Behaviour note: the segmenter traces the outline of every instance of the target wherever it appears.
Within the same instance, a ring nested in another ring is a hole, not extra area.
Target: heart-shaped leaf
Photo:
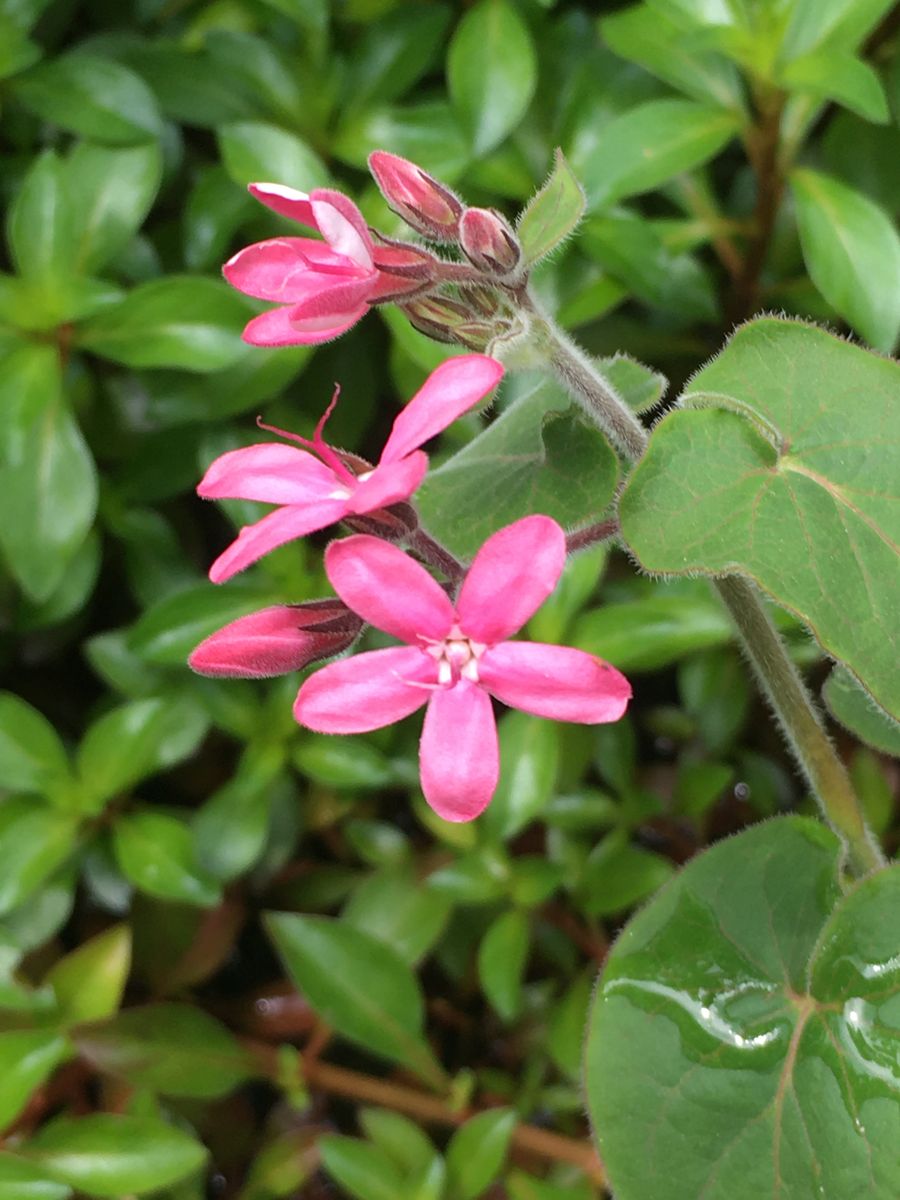
[[[745,574],[807,623],[828,652],[845,663],[886,711],[900,717],[900,642],[895,614],[900,610],[900,515],[894,498],[897,472],[891,436],[900,390],[900,365],[800,322],[765,317],[739,329],[720,356],[694,377],[681,405],[656,426],[648,450],[629,482],[619,507],[623,535],[644,569],[666,573]]]
[[[588,1099],[602,1154],[618,1200],[728,1200],[752,1195],[755,1200],[893,1200],[900,1189],[900,1074],[897,1069],[900,992],[897,915],[900,898],[900,866],[875,873],[844,894],[839,884],[840,845],[833,833],[808,819],[786,818],[762,824],[697,858],[627,926],[608,960],[590,1019],[586,1059]]]

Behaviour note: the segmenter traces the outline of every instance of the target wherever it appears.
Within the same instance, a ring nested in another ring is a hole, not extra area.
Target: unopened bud
[[[189,657],[189,666],[199,674],[215,677],[264,678],[288,673],[342,652],[352,644],[362,629],[363,621],[338,599],[322,599],[296,605],[272,606],[237,619],[211,635],[198,645]]]
[[[426,296],[405,302],[400,306],[412,325],[427,336],[437,341],[451,344],[458,343],[454,331],[472,318],[472,312],[462,304],[444,297]]]
[[[460,247],[471,263],[483,272],[504,277],[514,272],[522,260],[523,252],[514,230],[501,214],[492,209],[468,208],[461,218],[459,232]]]
[[[369,168],[389,206],[414,230],[430,240],[441,242],[457,241],[458,224],[463,211],[463,205],[451,190],[410,161],[384,151],[375,151],[369,157]]]

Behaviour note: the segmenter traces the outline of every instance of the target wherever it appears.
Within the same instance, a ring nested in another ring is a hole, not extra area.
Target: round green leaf
[[[89,138],[112,144],[128,144],[157,137],[162,131],[161,117],[153,94],[140,77],[126,67],[110,59],[81,53],[72,53],[41,64],[15,82],[15,94],[22,104],[46,120]]]
[[[840,845],[832,833],[809,819],[788,818],[768,822],[716,846],[695,860],[626,927],[608,960],[590,1019],[586,1064],[589,1105],[603,1158],[618,1200],[733,1200],[738,1196],[791,1200],[893,1199],[900,1188],[900,1092],[896,1049],[900,1018],[900,968],[896,917],[900,903],[900,867],[875,873],[843,895],[839,883]]]
[[[445,1076],[422,1037],[424,1006],[418,980],[406,962],[388,944],[337,919],[285,913],[271,913],[266,918],[268,929],[291,977],[318,1013],[342,1035],[389,1059],[402,1062],[433,1085],[442,1086]]]
[[[60,1181],[92,1196],[112,1198],[155,1191],[186,1177],[201,1167],[206,1158],[206,1149],[191,1136],[157,1119],[104,1113],[72,1118],[60,1118],[45,1126],[34,1138],[16,1149],[20,1156],[38,1165]]]
[[[900,641],[896,613],[900,611],[899,522],[895,499],[896,465],[889,434],[900,395],[900,365],[803,323],[765,317],[741,327],[716,359],[694,376],[683,405],[660,421],[621,498],[620,513],[623,536],[643,567],[652,572],[744,573],[810,626],[825,649],[847,665],[886,711],[900,718]]]
[[[813,281],[826,300],[875,348],[890,352],[895,345],[900,327],[900,236],[886,212],[861,192],[824,174],[807,169],[793,171],[791,179],[804,258]]]
[[[497,146],[516,126],[528,107],[536,85],[537,63],[534,45],[529,31],[510,0],[480,0],[465,15],[458,25],[450,44],[447,63],[447,79],[451,97],[470,133],[474,153],[479,157]]]

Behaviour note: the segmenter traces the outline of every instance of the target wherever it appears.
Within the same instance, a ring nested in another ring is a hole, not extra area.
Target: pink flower
[[[197,490],[203,498],[236,498],[271,503],[281,506],[254,524],[243,528],[235,540],[213,564],[208,575],[213,582],[223,582],[278,546],[328,526],[350,515],[364,514],[411,497],[427,471],[428,457],[418,448],[483,399],[499,382],[504,368],[490,357],[474,354],[450,359],[441,364],[398,416],[376,467],[361,474],[352,473],[341,454],[322,440],[322,429],[336,402],[336,395],[315,431],[312,443],[294,434],[284,434],[310,448],[315,454],[279,443],[258,444],[223,454],[211,464]]]
[[[337,191],[318,189],[308,194],[274,183],[256,183],[249,186],[251,194],[274,211],[320,232],[325,241],[302,237],[281,237],[254,244],[236,253],[222,268],[226,279],[239,290],[258,299],[280,302],[280,306],[250,320],[243,333],[244,340],[254,345],[273,346],[320,343],[335,338],[353,326],[373,303],[419,290],[431,274],[432,255],[410,247],[376,246],[360,211],[350,199]]]
[[[291,605],[269,607],[234,620],[202,641],[189,656],[189,665],[197,673],[214,677],[264,678],[296,671],[316,661],[339,654],[350,647],[362,629],[363,622],[338,599],[322,599]]]
[[[448,242],[456,241],[463,205],[452,191],[412,162],[396,155],[378,150],[369,155],[369,168],[389,206],[415,230],[430,240]]]
[[[362,534],[329,545],[325,555],[326,572],[339,597],[368,623],[404,641],[407,645],[364,653],[326,666],[302,684],[293,709],[297,722],[319,732],[348,734],[370,731],[406,717],[428,702],[420,749],[421,782],[426,799],[439,815],[449,821],[471,820],[485,808],[495,791],[499,773],[498,746],[491,697],[540,717],[593,724],[618,720],[632,695],[629,683],[618,670],[579,649],[510,640],[555,588],[566,559],[565,534],[552,518],[535,514],[500,530],[485,541],[464,581],[456,605],[426,570],[394,545]]]

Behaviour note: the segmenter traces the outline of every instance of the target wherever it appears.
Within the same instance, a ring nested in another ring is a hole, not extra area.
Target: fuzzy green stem
[[[846,770],[826,732],[820,715],[754,587],[742,577],[731,576],[713,581],[732,618],[759,683],[829,824],[846,842],[852,870],[862,875],[883,866],[885,861],[868,827]],[[631,461],[640,458],[647,446],[648,433],[586,356],[531,301],[528,306],[536,320],[536,334],[545,347],[548,362],[561,382]]]

